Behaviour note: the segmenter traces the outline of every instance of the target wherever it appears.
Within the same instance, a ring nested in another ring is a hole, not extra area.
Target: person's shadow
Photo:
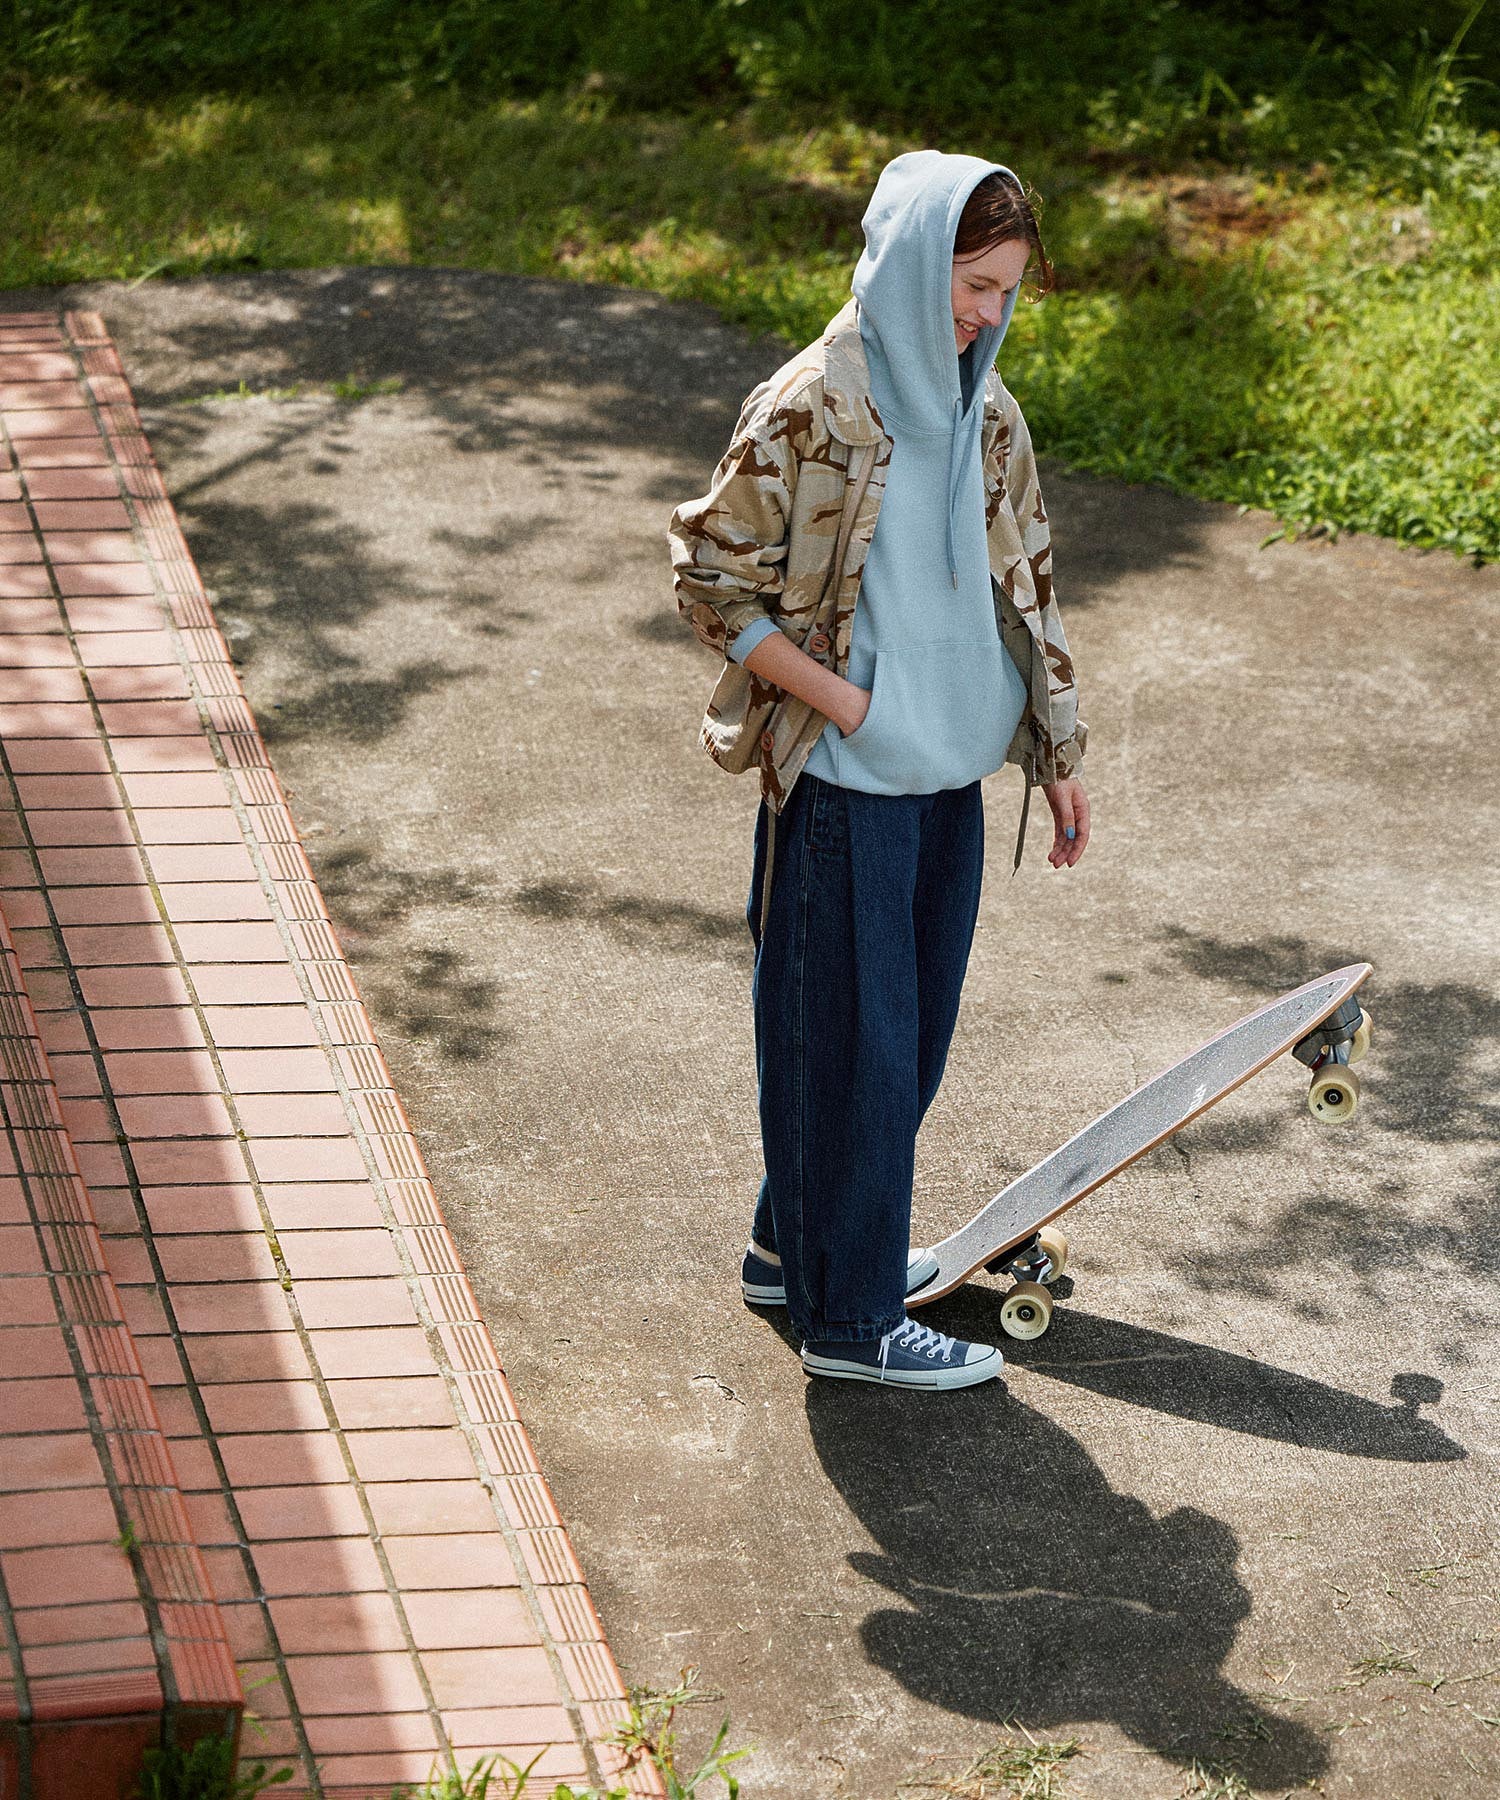
[[[1008,1363],[1125,1402],[1243,1434],[1373,1460],[1433,1462],[1464,1460],[1467,1451],[1417,1409],[1440,1401],[1445,1388],[1438,1379],[1412,1371],[1395,1374],[1389,1388],[1396,1404],[1386,1406],[1257,1359],[1067,1307],[1059,1307],[1049,1331],[1040,1340],[1005,1345]],[[945,1329],[958,1330],[950,1311],[943,1316]],[[976,1324],[963,1329],[984,1340],[985,1332]]]
[[[1232,1765],[1255,1787],[1283,1789],[1313,1780],[1329,1766],[1326,1746],[1305,1725],[1262,1711],[1220,1672],[1251,1602],[1235,1571],[1239,1543],[1227,1524],[1188,1504],[1157,1518],[1140,1500],[1115,1491],[1075,1438],[995,1384],[943,1396],[917,1396],[854,1383],[812,1380],[806,1397],[812,1437],[824,1470],[881,1550],[850,1555],[852,1569],[889,1592],[893,1603],[873,1606],[859,1629],[867,1655],[921,1701],[996,1726],[1015,1719],[1032,1732],[1086,1720],[1108,1721],[1157,1754]]]

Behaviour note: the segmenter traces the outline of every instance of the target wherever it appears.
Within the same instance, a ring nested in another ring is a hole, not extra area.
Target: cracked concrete
[[[1494,680],[1497,575],[1366,539],[1260,548],[1266,521],[1153,490],[1067,476],[1044,464],[1059,587],[1083,681],[1098,838],[1079,871],[1006,870],[1018,794],[1009,775],[991,782],[992,861],[957,1043],[920,1152],[917,1229],[935,1238],[1124,1092],[1268,996],[1346,961],[1370,959],[1376,1032],[1361,1116],[1336,1133],[1307,1117],[1303,1071],[1279,1062],[1072,1215],[1074,1293],[1043,1340],[1009,1347],[1010,1383],[935,1399],[806,1382],[778,1320],[742,1308],[735,1278],[758,1171],[743,921],[754,793],[711,768],[693,742],[712,669],[672,614],[662,535],[672,502],[702,488],[744,393],[782,353],[651,296],[439,271],[366,269],[73,290],[115,330],[193,548],[232,631],[246,682],[618,1654],[633,1679],[659,1682],[690,1661],[723,1699],[699,1713],[690,1748],[730,1714],[753,1800],[888,1800],[914,1769],[960,1768],[1016,1720],[1040,1738],[1080,1737],[1059,1791],[1100,1800],[1163,1800],[1192,1789],[1191,1765],[1235,1770],[1251,1792],[1487,1800],[1500,1788],[1497,1568],[1500,972],[1500,690]],[[994,1333],[995,1288],[981,1280],[934,1308],[932,1323],[967,1336]],[[353,373],[403,389],[350,407],[320,387]],[[1370,1677],[1352,1704],[1343,1684],[1386,1644],[1414,1666]],[[193,400],[240,383],[305,389],[297,400]]]

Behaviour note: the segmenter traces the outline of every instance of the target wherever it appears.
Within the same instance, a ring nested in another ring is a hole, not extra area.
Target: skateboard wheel
[[[1314,1116],[1324,1123],[1342,1123],[1351,1118],[1357,1109],[1360,1091],[1358,1080],[1346,1066],[1328,1065],[1315,1075],[1309,1092],[1308,1105]]]
[[[1051,1296],[1041,1283],[1025,1281],[1017,1284],[1006,1297],[1001,1307],[1000,1320],[1003,1331],[1012,1338],[1024,1340],[1038,1337],[1046,1331],[1051,1320],[1053,1305]]]
[[[1350,1065],[1359,1062],[1368,1053],[1372,1035],[1372,1023],[1370,1014],[1366,1010],[1349,1046],[1348,1059]]]
[[[1065,1233],[1053,1226],[1042,1227],[1038,1235],[1039,1244],[1051,1263],[1051,1270],[1044,1280],[1049,1284],[1062,1276],[1066,1271],[1069,1253],[1069,1241]]]

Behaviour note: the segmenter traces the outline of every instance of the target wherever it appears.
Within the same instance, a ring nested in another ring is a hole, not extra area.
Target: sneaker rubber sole
[[[931,1370],[884,1370],[866,1363],[804,1351],[801,1358],[804,1369],[811,1375],[876,1383],[884,1386],[944,1390],[966,1388],[999,1377],[1003,1372],[1004,1358],[998,1350],[991,1348],[987,1354],[970,1363],[956,1366],[935,1367]]]

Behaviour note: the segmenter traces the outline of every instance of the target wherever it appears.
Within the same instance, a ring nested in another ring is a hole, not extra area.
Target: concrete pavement
[[[714,770],[694,744],[711,665],[673,615],[662,534],[673,502],[703,487],[743,394],[784,352],[645,294],[435,271],[361,269],[7,295],[6,305],[89,305],[107,318],[513,1386],[626,1675],[657,1683],[688,1662],[725,1698],[697,1715],[696,1742],[729,1712],[754,1800],[891,1800],[904,1780],[958,1770],[1016,1720],[1038,1738],[1082,1740],[1060,1791],[1117,1800],[1237,1791],[1478,1800],[1500,1786],[1495,1566],[1498,980],[1496,574],[1366,539],[1261,548],[1263,517],[1050,471],[1057,577],[1083,684],[1098,839],[1078,871],[1056,875],[1034,844],[1020,877],[1006,878],[1019,788],[1012,772],[990,783],[991,867],[957,1043],[919,1154],[916,1233],[931,1239],[1134,1084],[1267,996],[1341,962],[1369,958],[1377,1029],[1361,1116],[1337,1132],[1307,1117],[1300,1070],[1278,1064],[1074,1214],[1076,1290],[1045,1339],[1008,1348],[1010,1382],[936,1400],[806,1381],[775,1319],[745,1312],[734,1279],[758,1172],[743,913],[754,792]],[[994,1293],[976,1283],[929,1318],[960,1335],[994,1335]]]

